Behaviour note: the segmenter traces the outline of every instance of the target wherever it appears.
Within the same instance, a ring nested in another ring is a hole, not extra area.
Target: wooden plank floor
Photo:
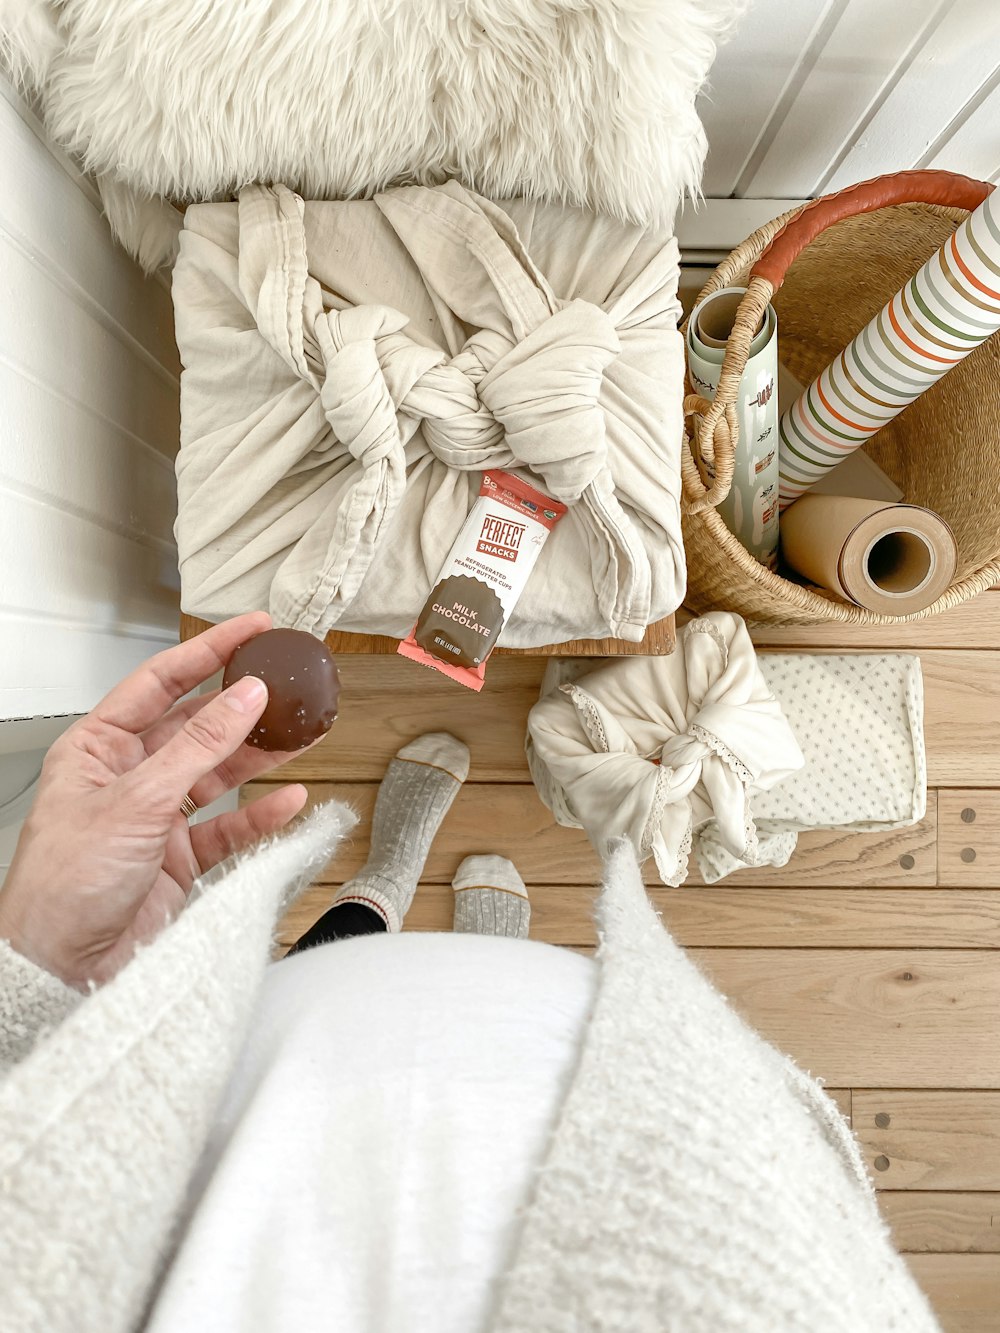
[[[898,630],[761,629],[754,635],[763,650],[903,649],[921,654],[927,695],[926,735],[932,792],[926,818],[915,828],[884,835],[807,834],[788,868],[745,872],[714,887],[650,888],[667,925],[753,1024],[831,1087],[858,1134],[892,1232],[949,1333],[1000,1329],[1000,648],[1000,590],[945,615]],[[314,801],[335,794],[352,801],[362,816],[354,841],[282,923],[281,941],[291,942],[328,904],[331,886],[349,877],[364,860],[376,784],[395,749],[422,731],[447,728],[470,744],[472,774],[433,848],[407,929],[448,929],[451,909],[450,879],[463,855],[496,850],[512,857],[531,887],[533,937],[581,949],[595,943],[590,911],[598,863],[583,835],[555,827],[530,784],[523,749],[526,713],[537,696],[543,661],[511,657],[491,661],[483,694],[477,697],[398,657],[342,658],[343,714],[327,741],[274,776],[307,781]]]

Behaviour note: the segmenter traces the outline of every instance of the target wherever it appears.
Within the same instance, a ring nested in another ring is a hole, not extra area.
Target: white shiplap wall
[[[726,252],[763,222],[797,202],[879,174],[917,167],[943,168],[993,181],[1000,179],[1000,0],[755,0],[732,41],[721,50],[700,107],[710,144],[704,184],[707,201],[700,211],[687,210],[679,225],[682,247],[689,256]]]
[[[161,282],[148,280],[112,241],[93,189],[47,144],[32,117],[9,92],[0,90],[0,157],[4,186],[0,197],[0,720],[85,712],[105,690],[139,662],[177,636],[178,582],[172,528],[175,506],[172,460],[178,440],[178,364],[168,290]]]

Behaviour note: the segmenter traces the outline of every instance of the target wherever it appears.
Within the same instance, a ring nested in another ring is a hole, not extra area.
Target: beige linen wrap
[[[276,623],[323,634],[330,628],[401,635],[410,630],[476,497],[484,468],[507,468],[572,508],[551,536],[502,638],[518,648],[606,634],[638,641],[649,623],[675,610],[684,595],[684,569],[679,518],[683,352],[678,325],[676,240],[562,206],[510,201],[498,205],[453,184],[391,190],[368,201],[306,203],[285,187],[249,187],[235,203],[189,207],[172,285],[182,365],[177,527],[184,610],[214,620],[256,608],[270,609]]]
[[[926,769],[922,728],[922,682],[919,659],[906,655],[763,654],[758,660],[744,622],[732,613],[714,612],[683,627],[673,658],[630,658],[594,670],[591,662],[563,661],[549,665],[540,700],[529,714],[527,752],[533,777],[542,799],[561,825],[584,828],[600,852],[613,837],[627,836],[642,859],[652,855],[662,882],[677,885],[686,877],[692,846],[702,878],[711,883],[746,865],[786,865],[802,829],[827,827],[864,832],[908,826],[924,816],[926,805]]]

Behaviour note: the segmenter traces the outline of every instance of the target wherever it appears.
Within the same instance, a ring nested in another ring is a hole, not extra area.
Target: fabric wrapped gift
[[[236,202],[189,208],[172,286],[182,364],[178,539],[184,611],[214,620],[252,609],[270,609],[276,623],[322,634],[332,628],[401,636],[410,630],[476,497],[484,468],[510,469],[571,508],[546,544],[528,587],[504,631],[503,643],[520,648],[608,634],[638,642],[649,623],[675,611],[684,593],[684,569],[679,517],[684,354],[677,326],[678,251],[674,238],[557,205],[509,201],[498,206],[453,183],[394,190],[363,202],[305,203],[285,187],[249,187]]]
[[[746,865],[786,865],[802,829],[827,827],[861,831],[897,828],[919,821],[926,809],[926,770],[922,726],[922,684],[919,659],[905,655],[755,654],[743,621],[728,613],[713,613],[683,627],[673,658],[623,660],[594,670],[590,662],[562,661],[549,664],[539,701],[529,716],[527,750],[532,775],[541,797],[561,825],[584,828],[600,852],[610,837],[627,835],[642,857],[653,855],[662,881],[678,885],[687,874],[687,851],[692,844],[701,876],[709,884]]]

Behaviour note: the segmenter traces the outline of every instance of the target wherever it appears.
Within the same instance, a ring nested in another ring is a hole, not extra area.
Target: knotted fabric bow
[[[172,284],[177,340],[182,359],[177,538],[183,609],[211,620],[265,606],[277,623],[323,634],[330,628],[401,636],[411,628],[477,495],[482,470],[507,467],[569,506],[502,633],[516,648],[611,634],[637,642],[650,622],[676,609],[685,583],[680,514],[683,367],[676,240],[572,209],[511,199],[500,206],[453,183],[432,188],[402,187],[367,200],[306,202],[284,187],[247,187],[235,203],[194,205],[187,212]]]
[[[756,835],[750,807],[751,793],[773,787],[805,765],[802,753],[778,703],[764,683],[744,621],[729,613],[716,612],[689,623],[680,633],[676,654],[658,658],[626,658],[590,673],[542,698],[531,711],[528,724],[536,777],[545,774],[540,793],[551,807],[557,799],[603,853],[609,839],[626,836],[642,860],[652,855],[662,882],[676,886],[685,878],[693,834],[714,817],[719,841],[738,859],[750,865],[756,861]]]
[[[451,320],[473,330],[455,356],[421,342],[406,315],[388,305],[337,303],[309,272],[301,199],[283,187],[249,187],[240,194],[240,286],[262,335],[301,379],[318,393],[330,431],[318,452],[344,445],[361,466],[332,523],[316,533],[312,589],[298,598],[293,622],[304,628],[326,628],[331,606],[348,604],[364,577],[379,536],[389,524],[406,487],[406,446],[418,427],[436,458],[462,471],[513,467],[531,469],[543,490],[568,505],[581,504],[596,543],[612,541],[614,560],[649,583],[643,546],[617,499],[608,463],[604,413],[599,402],[604,368],[619,354],[615,324],[601,308],[583,299],[561,304],[531,262],[504,213],[454,184],[436,190],[415,188],[378,195],[376,203],[431,286],[446,287]],[[317,623],[304,623],[301,612],[312,601]]]

